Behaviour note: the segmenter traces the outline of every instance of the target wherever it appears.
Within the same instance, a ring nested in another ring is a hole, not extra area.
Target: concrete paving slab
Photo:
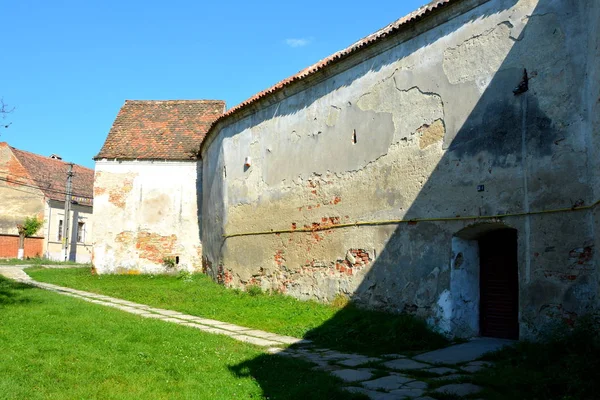
[[[466,365],[468,366],[461,367],[461,371],[463,371],[469,373],[474,373],[486,368],[484,366],[474,365],[470,365],[472,366]]]
[[[232,324],[227,323],[216,320],[198,317],[197,316],[195,320],[199,323],[216,327],[232,325]],[[252,328],[247,328],[250,329]]]
[[[129,312],[129,313],[139,315],[146,314],[146,311],[141,309],[130,307],[121,307],[123,308],[118,308],[120,309]]]
[[[410,370],[423,369],[431,367],[431,365],[412,360],[410,359],[405,358],[393,360],[383,363],[385,367],[396,370]]]
[[[182,314],[184,315],[177,315],[176,318],[192,322],[200,323],[200,319],[201,320],[203,319],[194,316],[188,315]],[[146,309],[146,311],[153,312],[155,312],[151,309]]]
[[[279,343],[255,337],[243,335],[231,335],[231,337],[237,340],[259,346],[274,346],[278,344]]]
[[[139,315],[146,318],[163,319],[165,318],[165,316],[158,314],[145,312],[141,314],[139,314]]]
[[[153,312],[167,316],[174,316],[185,315],[181,313],[176,311],[160,309],[152,309]]]
[[[184,324],[188,322],[177,318],[176,318],[165,316],[161,319],[166,322],[170,322],[178,324]]]
[[[251,329],[246,327],[239,326],[231,324],[210,324],[210,326],[213,326],[222,329],[234,332],[243,332],[244,334],[248,334],[248,332],[252,330]]]
[[[350,367],[354,367],[365,364],[371,362],[378,362],[382,360],[380,358],[363,356],[353,356],[353,357],[346,359],[338,361],[336,361],[336,363],[344,366]]]
[[[328,360],[340,360],[345,359],[349,356],[346,354],[334,351],[327,351],[321,354],[321,355],[323,359]]]
[[[444,375],[452,373],[456,373],[459,371],[457,370],[452,368],[444,367],[434,367],[436,368],[432,368],[425,370],[428,372],[433,373],[439,375]]]
[[[91,302],[89,303],[99,304],[103,306],[107,305],[106,304],[104,301],[100,300],[85,300],[87,301]]]
[[[496,351],[506,346],[514,344],[514,341],[504,339],[488,338],[477,338],[465,343],[456,345],[422,354],[414,357],[415,360],[437,364],[448,364],[452,365],[476,360],[485,354],[491,352]]]
[[[292,345],[311,345],[312,341],[305,339],[296,338],[284,336],[278,336],[276,340],[279,342],[286,344]]]
[[[351,393],[363,394],[367,396],[371,400],[401,400],[405,397],[399,397],[392,394],[375,391],[357,387],[345,387],[344,390]]]
[[[197,324],[190,322],[185,322],[181,321],[181,325],[186,326],[188,326],[208,333],[219,334],[227,336],[231,336],[235,335],[232,332],[223,330],[216,328],[203,325]]]
[[[405,385],[406,387],[416,389],[425,389],[429,386],[428,385],[426,382],[420,381],[412,381],[414,382],[410,382]]]
[[[248,329],[244,331],[244,335],[254,336],[256,337],[265,338],[271,334],[267,332],[260,330],[252,329]],[[228,325],[226,326],[230,327],[234,329],[238,327],[234,325],[233,325]],[[228,329],[222,326],[224,329]]]
[[[282,353],[286,351],[286,349],[278,347],[271,347],[267,349],[266,348],[266,352],[270,354],[278,354]]]
[[[341,370],[334,371],[331,373],[346,382],[353,382],[364,381],[370,379],[373,375],[371,372],[351,369],[345,369]]]
[[[21,281],[28,281],[32,279],[23,271],[24,266],[4,266],[0,268],[0,274],[10,279]]]
[[[469,383],[460,383],[458,384],[454,384],[446,385],[434,390],[433,392],[436,393],[451,395],[462,397],[479,393],[484,389],[482,387]]]
[[[400,398],[413,398],[421,396],[425,393],[423,389],[411,388],[400,388],[402,389],[398,389],[390,391],[390,394],[401,396]]]
[[[384,377],[373,380],[362,382],[363,386],[368,389],[377,390],[379,389],[388,391],[401,388],[405,383],[413,381],[414,379],[406,377],[394,375]]]

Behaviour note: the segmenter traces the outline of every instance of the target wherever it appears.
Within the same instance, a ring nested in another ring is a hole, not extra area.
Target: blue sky
[[[3,42],[0,57],[0,97],[15,109],[4,122],[12,122],[8,129],[0,129],[0,140],[20,149],[46,155],[59,154],[66,160],[94,168],[92,157],[97,154],[119,109],[126,99],[224,99],[229,108],[258,92],[386,25],[424,4],[426,0],[381,0],[372,8],[369,3],[337,0],[323,1],[306,0],[301,3],[282,1],[222,1],[210,2],[179,0],[164,1],[118,0],[0,0],[0,36]]]

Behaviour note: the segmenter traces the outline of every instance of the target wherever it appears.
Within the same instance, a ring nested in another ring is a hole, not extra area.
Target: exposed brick
[[[0,258],[16,258],[18,254],[19,237],[16,235],[0,235]],[[24,249],[24,257],[41,257],[43,252],[43,244],[44,238],[38,237],[25,238]]]

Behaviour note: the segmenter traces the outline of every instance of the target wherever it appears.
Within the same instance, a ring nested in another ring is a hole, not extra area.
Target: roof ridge
[[[126,100],[119,111],[98,154],[94,156],[94,160],[105,159],[134,159],[196,160],[199,146],[213,120],[224,113],[226,109],[226,104],[224,100]]]
[[[11,150],[27,154],[35,157],[42,158],[46,160],[50,160],[54,162],[58,162],[64,164],[73,164],[73,165],[93,172],[94,170],[90,168],[84,166],[80,164],[72,163],[69,162],[64,160],[61,160],[47,156],[35,153],[25,150],[19,149],[15,147],[8,145],[9,146]]]
[[[64,194],[66,194],[66,180],[69,163],[65,161],[23,150],[7,145],[8,149],[14,158],[23,167],[23,178],[30,180],[38,189],[42,191],[47,198],[53,200],[64,201]],[[72,196],[88,199],[80,203],[84,205],[92,205],[93,193],[93,184],[94,170],[78,164],[72,163],[74,175],[72,182]]]
[[[271,95],[280,91],[297,81],[302,80],[314,74],[368,46],[383,40],[398,30],[411,23],[415,23],[439,9],[464,0],[432,0],[413,11],[370,34],[356,41],[350,45],[312,64],[296,73],[257,93],[226,111],[226,112],[213,121],[207,132],[207,137],[211,136],[212,129],[220,122],[241,110],[245,109],[261,99]],[[206,141],[202,141],[201,147],[203,147]]]
[[[225,100],[207,99],[173,99],[151,100],[144,100],[126,99],[125,102],[130,103],[155,103],[174,102],[205,103],[225,103]]]

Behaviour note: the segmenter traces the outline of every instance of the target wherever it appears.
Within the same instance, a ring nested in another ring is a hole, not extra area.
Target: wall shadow
[[[233,375],[240,378],[252,377],[260,384],[265,398],[272,399],[296,399],[300,400],[311,399],[333,400],[352,399],[366,399],[363,396],[346,392],[341,390],[341,381],[324,371],[313,370],[311,363],[302,360],[265,354],[232,366],[228,367]]]
[[[568,40],[547,38],[549,42],[563,40],[559,54],[545,53],[544,40],[539,40],[541,48],[527,49],[523,37],[548,32],[541,28],[549,22],[537,20],[555,7],[571,18],[582,17],[583,6],[570,0],[559,5],[549,0],[540,0],[524,28],[465,121],[455,134],[446,132],[446,151],[424,183],[419,193],[406,212],[405,219],[487,216],[525,212],[531,207],[536,209],[570,207],[582,197],[587,205],[591,199],[589,186],[576,183],[587,180],[585,168],[579,168],[582,155],[577,153],[573,126],[579,115],[573,115],[558,119],[544,111],[555,106],[577,111],[577,88],[585,86],[585,65],[557,65],[563,57],[577,59],[577,49],[567,48]],[[400,325],[381,330],[381,337],[358,341],[350,348],[345,344],[347,335],[361,335],[361,326],[355,308],[362,306],[424,319],[449,331],[453,308],[452,300],[441,296],[450,288],[451,270],[457,255],[452,253],[452,239],[456,233],[479,221],[467,220],[422,222],[401,224],[394,228],[382,252],[375,257],[367,275],[351,297],[352,304],[341,310],[332,318],[308,333],[305,338],[313,340],[317,346],[369,354],[365,344],[391,335],[392,339],[386,345],[386,352],[400,352],[444,345],[433,336],[411,341],[393,336],[400,333]],[[527,299],[520,302],[522,325],[526,319],[534,325],[541,321],[537,316],[549,299],[561,301],[562,313],[580,313],[585,307],[569,306],[575,302],[584,303],[586,299],[576,298],[574,287],[590,284],[583,274],[571,283],[536,281],[535,272],[525,269],[533,246],[546,248],[548,261],[566,259],[552,254],[585,243],[592,235],[583,228],[577,235],[577,227],[587,216],[582,212],[579,220],[568,223],[559,216],[546,227],[530,217],[507,217],[493,220],[519,232],[519,280]],[[278,356],[262,356],[233,367],[234,371],[247,370],[264,386],[266,395],[278,384],[255,372],[269,359]],[[549,236],[546,230],[552,228],[574,236],[573,241]],[[545,239],[532,244],[526,232],[538,228]],[[554,34],[571,35],[565,23],[554,28]],[[498,3],[504,6],[501,11],[514,5],[516,1]],[[358,228],[389,230],[390,226]],[[487,16],[474,13],[473,19],[482,19]],[[534,334],[536,327],[530,326],[528,331]],[[561,76],[568,77],[569,81],[559,81]]]
[[[76,262],[77,258],[78,245],[79,225],[79,212],[77,209],[73,209],[72,220],[71,218],[70,237],[69,250],[68,261]]]
[[[563,58],[576,57],[577,50],[568,48],[566,39],[538,38],[523,42],[524,37],[547,32],[536,19],[552,13],[554,7],[567,16],[583,12],[583,7],[570,0],[558,6],[549,0],[540,0],[526,25],[466,120],[452,138],[452,132],[446,132],[446,151],[429,176],[404,216],[404,220],[481,216],[481,219],[408,223],[397,225],[382,251],[378,254],[364,279],[350,299],[356,305],[424,318],[444,331],[454,333],[456,327],[450,326],[457,300],[443,294],[449,290],[454,258],[452,240],[456,233],[471,225],[493,222],[519,231],[519,272],[520,290],[526,294],[520,305],[522,324],[529,323],[535,325],[542,322],[538,316],[544,304],[559,302],[562,314],[554,317],[562,318],[564,313],[583,313],[586,307],[573,304],[593,303],[589,297],[575,299],[572,292],[590,286],[589,280],[584,276],[567,283],[536,280],[536,271],[525,270],[533,247],[541,248],[548,252],[563,251],[568,253],[594,239],[591,233],[580,225],[592,216],[582,212],[576,221],[568,222],[559,216],[552,222],[547,223],[525,217],[508,217],[488,220],[484,217],[545,209],[569,207],[593,202],[589,186],[578,184],[588,180],[585,163],[577,160],[587,155],[575,153],[578,131],[569,127],[578,121],[578,114],[558,119],[544,112],[552,107],[578,110],[575,87],[585,87],[585,66],[567,64],[558,72],[555,64]],[[341,310],[336,316],[307,334],[307,338],[317,338],[329,332],[342,332],[352,327],[346,322],[349,310]],[[534,50],[523,48],[536,41],[543,45],[562,39],[561,54],[544,53],[544,48]],[[561,270],[567,259],[549,255],[547,260],[541,260],[541,254],[539,264],[558,259],[562,264],[547,269]],[[570,35],[566,24],[551,28],[550,33]],[[548,236],[547,231],[553,229],[576,239],[572,240]],[[542,239],[537,244],[526,231],[538,228]],[[568,75],[572,81],[545,81]],[[529,334],[536,334],[537,326],[528,326]],[[397,345],[395,351],[411,349]],[[540,291],[537,295],[526,296],[533,291]]]

